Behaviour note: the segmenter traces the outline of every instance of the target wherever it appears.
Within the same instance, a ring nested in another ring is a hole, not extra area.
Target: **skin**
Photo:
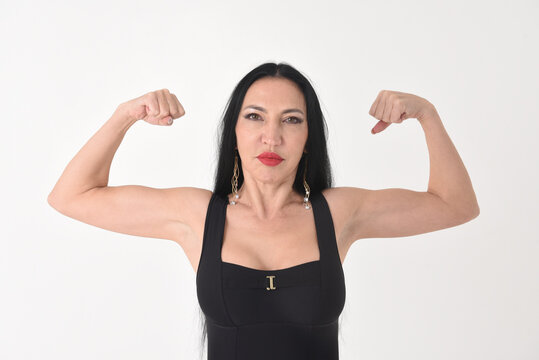
[[[236,127],[238,152],[242,160],[244,181],[237,204],[227,206],[221,260],[257,269],[280,269],[319,259],[319,254],[312,208],[307,211],[303,206],[303,196],[292,191],[293,182],[308,136],[307,118],[301,113],[282,114],[284,109],[297,108],[305,114],[305,101],[299,88],[288,79],[262,78],[251,85],[246,94]],[[167,120],[181,117],[186,113],[175,95],[164,89],[155,91],[121,104],[107,122],[91,137],[70,162],[48,197],[48,203],[64,215],[107,230],[137,236],[172,240],[181,246],[196,273],[201,255],[207,207],[213,192],[206,189],[187,187],[160,189],[137,185],[108,186],[108,176],[113,156],[130,126],[141,119],[153,125],[171,126]],[[328,203],[335,229],[335,235],[341,263],[352,244],[360,239],[373,238],[406,237],[444,229],[468,222],[479,215],[479,206],[467,171],[434,106],[424,98],[403,92],[381,90],[368,113],[378,121],[371,130],[374,135],[387,130],[388,126],[410,118],[416,118],[424,132],[430,160],[430,172],[427,191],[393,188],[372,190],[356,187],[334,187],[321,191]],[[285,160],[273,168],[263,164],[255,157],[266,150],[276,152]],[[263,106],[267,112],[243,108],[249,105]],[[304,121],[299,123],[292,116]]]
[[[312,209],[306,210],[303,204],[303,196],[293,191],[293,184],[308,136],[308,128],[306,114],[306,106],[303,94],[295,83],[287,79],[266,77],[258,80],[251,85],[244,98],[235,129],[239,156],[241,156],[244,181],[238,192],[239,196],[235,205],[228,205],[221,255],[223,261],[257,269],[283,269],[320,258]],[[266,151],[276,153],[284,159],[281,163],[275,166],[264,165],[256,156]],[[195,248],[194,252],[197,256],[201,249]],[[293,112],[284,112],[288,109],[297,109]],[[229,195],[229,200],[233,199],[232,191]],[[253,109],[251,105],[264,109]]]
[[[298,86],[288,79],[272,78],[267,77],[258,80],[251,85],[245,96],[235,129],[237,141],[237,149],[242,162],[244,181],[238,192],[240,197],[237,202],[249,208],[253,215],[263,221],[271,221],[281,216],[283,210],[292,204],[302,205],[304,197],[294,192],[292,188],[300,160],[304,151],[308,135],[308,129],[304,96]],[[266,151],[278,153],[284,160],[276,166],[269,166],[262,163],[256,156]],[[265,111],[258,110],[248,107],[252,105],[263,107]],[[283,114],[285,109],[297,109],[302,112],[297,111]]]

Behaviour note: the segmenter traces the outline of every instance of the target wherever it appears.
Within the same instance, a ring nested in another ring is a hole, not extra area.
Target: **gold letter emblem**
[[[270,287],[265,288],[268,290],[272,290],[277,289],[274,286],[273,279],[275,278],[274,274],[273,276],[266,276],[266,278],[269,278],[270,282]]]

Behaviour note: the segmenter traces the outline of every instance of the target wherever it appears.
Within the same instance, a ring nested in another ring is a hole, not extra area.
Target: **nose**
[[[279,121],[275,122],[268,122],[264,124],[263,133],[263,143],[271,145],[280,145],[282,140],[281,130],[282,131]]]

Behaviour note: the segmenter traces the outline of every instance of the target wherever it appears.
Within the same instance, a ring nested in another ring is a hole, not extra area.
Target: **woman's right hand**
[[[168,89],[163,89],[161,90],[153,91],[145,94],[139,97],[123,103],[119,105],[117,111],[120,111],[131,120],[143,120],[153,125],[172,125],[174,119],[181,117],[185,114],[185,110],[174,94],[170,93]]]

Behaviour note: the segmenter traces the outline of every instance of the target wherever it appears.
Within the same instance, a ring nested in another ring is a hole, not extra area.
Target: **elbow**
[[[480,212],[480,209],[478,204],[477,204],[472,207],[468,207],[460,211],[461,217],[463,219],[463,223],[468,222],[474,219],[479,216]]]
[[[451,210],[453,220],[455,223],[462,224],[470,221],[478,217],[480,212],[479,206],[476,202],[472,204],[468,203],[466,204],[462,204],[459,206],[452,206],[452,212]]]
[[[59,201],[55,195],[52,194],[54,193],[50,193],[47,198],[47,203],[53,208],[58,210],[59,206]]]
[[[471,220],[479,216],[480,212],[480,210],[479,205],[476,205],[476,206],[473,213],[472,212],[472,216],[470,220]]]
[[[52,201],[53,201],[52,194],[53,193],[49,193],[48,197],[47,198],[47,202],[50,206],[54,207]]]

